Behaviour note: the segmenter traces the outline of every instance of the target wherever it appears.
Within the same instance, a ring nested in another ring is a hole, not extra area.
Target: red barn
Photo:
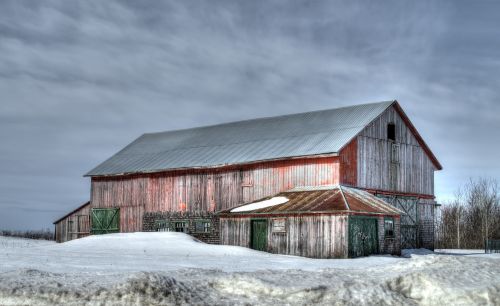
[[[441,165],[404,112],[396,100],[327,110],[249,120],[189,129],[145,134],[85,175],[91,178],[90,213],[92,233],[172,230],[187,232],[200,239],[212,243],[221,243],[219,212],[299,187],[344,185],[361,189],[383,199],[402,211],[400,233],[402,247],[422,247],[433,248],[434,180],[434,171],[442,169]]]

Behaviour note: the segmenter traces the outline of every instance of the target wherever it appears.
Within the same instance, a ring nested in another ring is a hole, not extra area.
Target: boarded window
[[[155,230],[161,232],[163,232],[170,231],[169,222],[166,220],[156,220],[155,223]]]
[[[246,172],[242,172],[242,187],[249,187],[253,186],[253,173],[248,171],[244,171]]]
[[[272,232],[275,233],[285,233],[286,231],[286,219],[284,218],[274,218],[276,219],[272,219]]]
[[[389,123],[387,126],[387,139],[390,140],[395,141],[396,139],[396,131],[395,124],[393,123]]]
[[[195,223],[195,231],[198,233],[208,233],[210,232],[211,224],[210,220],[196,220]]]
[[[394,219],[392,218],[385,218],[384,223],[384,232],[385,238],[394,238]]]

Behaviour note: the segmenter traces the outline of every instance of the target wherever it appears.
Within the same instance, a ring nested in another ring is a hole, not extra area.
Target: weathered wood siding
[[[430,159],[418,142],[416,138],[395,109],[391,107],[378,118],[363,130],[357,138],[358,155],[357,158],[358,163],[357,174],[358,187],[370,189],[392,191],[406,193],[430,195],[434,195],[434,175],[435,167]],[[387,139],[387,125],[394,122],[396,129],[396,141],[392,142]],[[391,155],[393,142],[399,146],[397,154],[397,163],[391,162]]]
[[[89,217],[90,211],[90,205],[87,205],[60,220],[55,224],[55,238],[56,242],[63,242],[87,236],[90,234],[90,221]]]
[[[268,225],[267,244],[267,251],[271,253],[294,255],[316,258],[347,258],[348,255],[347,216],[343,215],[309,215],[307,216],[290,216],[286,217],[286,232],[280,233],[273,233],[272,227],[274,218],[267,218]],[[251,218],[229,218],[221,217],[220,221],[221,235],[221,244],[250,247],[250,222]]]
[[[120,226],[122,232],[142,231],[142,218],[144,212],[167,211],[185,211],[189,212],[204,211],[217,211],[230,208],[241,204],[275,194],[295,187],[308,185],[315,186],[339,183],[339,157],[324,157],[326,158],[302,159],[261,163],[233,169],[217,169],[181,171],[152,174],[99,178],[92,178],[91,193],[91,199],[93,207],[120,207]]]
[[[358,162],[357,158],[358,152],[357,143],[357,139],[355,138],[347,145],[342,149],[339,155],[339,159],[340,163],[339,167],[340,179],[340,183],[351,186],[357,186],[357,170]]]

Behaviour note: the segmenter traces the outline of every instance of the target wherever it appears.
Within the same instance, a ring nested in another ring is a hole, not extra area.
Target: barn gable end
[[[412,124],[407,121],[401,114],[399,105],[395,103],[365,128],[356,138],[358,153],[357,160],[358,164],[357,171],[357,186],[361,188],[384,191],[433,196],[434,192],[434,171],[440,169],[440,164],[428,150],[427,146],[421,141]],[[388,139],[388,124],[395,124],[395,141]]]

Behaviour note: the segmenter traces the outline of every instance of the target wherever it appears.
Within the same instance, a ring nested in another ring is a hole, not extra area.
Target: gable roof
[[[241,206],[220,212],[223,215],[228,215],[233,216],[237,215],[270,214],[289,214],[312,213],[361,213],[391,215],[400,215],[402,211],[370,193],[359,189],[340,185],[324,186],[298,187],[269,197],[245,204]],[[286,202],[270,206],[258,207],[258,203],[278,197],[288,199]]]
[[[164,170],[201,167],[210,167],[292,157],[305,156],[336,153],[367,125],[389,107],[394,101],[388,101],[327,110],[248,120],[188,129],[146,134],[141,136],[122,150],[86,174],[86,176],[95,176],[133,173],[156,172]]]
[[[335,155],[370,123],[397,101],[385,101],[333,109],[241,121],[196,128],[144,134],[120,151],[90,171],[84,176],[99,176],[141,173],[151,173],[177,169],[218,167],[229,165],[250,163],[260,161],[322,155]]]

